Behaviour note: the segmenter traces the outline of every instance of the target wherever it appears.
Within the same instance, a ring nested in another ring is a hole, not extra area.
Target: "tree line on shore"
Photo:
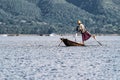
[[[79,18],[91,33],[104,34],[120,34],[120,25],[119,27],[120,21],[119,23],[120,19],[119,13],[120,14],[119,6],[120,1],[118,0],[113,0],[115,1],[109,0],[96,0],[92,1],[88,0],[89,1],[79,0],[0,0],[0,34],[44,34],[59,33],[57,34],[64,33],[62,34],[69,33],[74,33],[77,25],[77,21]]]

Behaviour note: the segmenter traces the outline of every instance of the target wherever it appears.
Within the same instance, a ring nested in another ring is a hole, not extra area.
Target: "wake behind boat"
[[[65,45],[68,46],[86,46],[84,44],[75,42],[67,39],[65,38],[60,38]]]

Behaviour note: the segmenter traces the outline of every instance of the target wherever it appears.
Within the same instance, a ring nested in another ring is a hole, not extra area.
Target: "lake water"
[[[100,46],[95,40],[91,39],[85,42],[86,46],[84,47],[66,47],[62,42],[59,47],[58,45],[59,45],[61,36],[10,36],[6,37],[0,36],[0,80],[120,80],[120,36],[97,36],[97,40],[99,40],[103,45],[104,46]],[[71,40],[75,40],[73,36],[62,36],[62,37],[67,38]],[[78,35],[77,40],[79,42],[81,41],[81,37],[79,36]]]

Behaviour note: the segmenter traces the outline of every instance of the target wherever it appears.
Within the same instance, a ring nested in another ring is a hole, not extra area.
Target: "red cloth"
[[[91,36],[91,35],[88,31],[84,31],[86,32],[82,33],[82,41],[84,41],[88,40]]]

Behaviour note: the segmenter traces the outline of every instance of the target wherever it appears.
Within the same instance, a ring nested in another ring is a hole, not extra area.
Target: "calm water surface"
[[[52,36],[53,37],[47,36],[12,36],[6,37],[0,36],[0,80],[120,80],[120,36],[97,36],[97,38],[103,45],[104,46],[99,46],[99,45],[95,40],[91,39],[85,42],[87,46],[83,47],[67,47],[62,43],[58,46],[60,42],[59,38],[61,38],[61,36]],[[71,40],[75,40],[73,36],[62,36]],[[77,37],[77,41],[80,42],[81,40],[81,36]]]

